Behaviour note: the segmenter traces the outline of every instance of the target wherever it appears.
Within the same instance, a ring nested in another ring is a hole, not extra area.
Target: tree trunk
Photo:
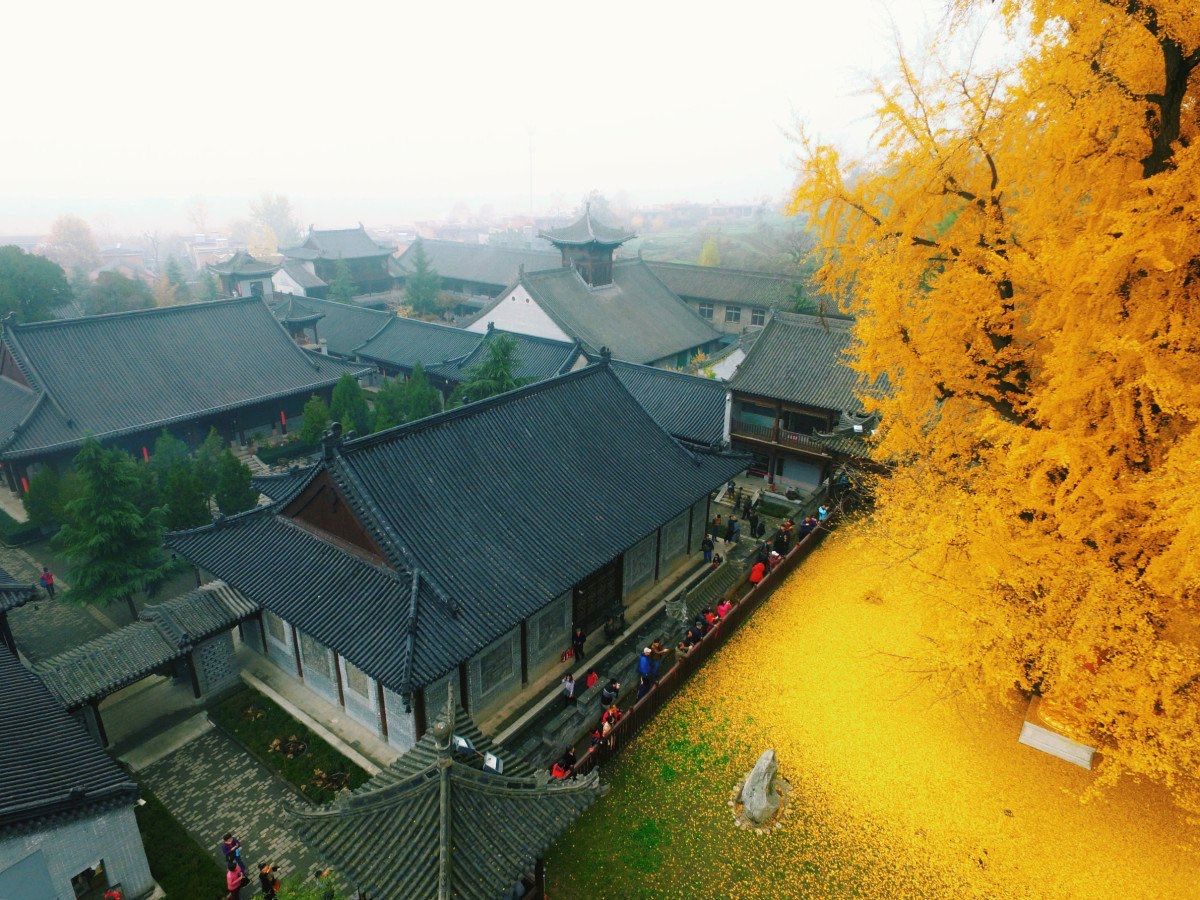
[[[135,605],[134,596],[131,594],[126,596],[126,600],[132,621],[136,621],[138,617],[138,613]]]

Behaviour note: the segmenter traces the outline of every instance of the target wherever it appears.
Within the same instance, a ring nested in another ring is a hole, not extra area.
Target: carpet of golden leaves
[[[864,896],[871,897],[1196,897],[1200,881],[1200,857],[1193,828],[1157,788],[1124,780],[1095,799],[1083,799],[1094,774],[1016,743],[1023,715],[1020,702],[987,708],[945,695],[940,678],[926,676],[910,658],[926,650],[919,625],[933,584],[918,574],[883,564],[868,531],[836,535],[797,571],[604,775],[614,789],[557,844],[548,860],[550,897],[559,898]],[[777,749],[782,773],[792,783],[791,811],[785,830],[764,836],[737,829],[726,804],[732,787],[766,746]]]

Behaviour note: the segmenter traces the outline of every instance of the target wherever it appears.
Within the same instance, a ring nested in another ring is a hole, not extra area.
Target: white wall
[[[541,337],[565,341],[572,340],[534,300],[522,285],[516,285],[485,315],[469,326],[468,330],[477,333],[485,333],[489,323],[494,323],[496,328]]]
[[[302,296],[306,295],[304,288],[292,278],[282,269],[281,269],[273,275],[271,281],[275,291]]]
[[[732,378],[738,367],[745,358],[746,354],[744,350],[739,347],[731,352],[730,354],[708,367],[717,378],[727,381]]]
[[[0,884],[7,888],[3,873],[33,854],[40,852],[49,875],[54,897],[60,900],[74,900],[75,895],[70,882],[71,878],[103,859],[109,882],[122,884],[126,897],[132,900],[149,892],[153,884],[132,805],[93,816],[74,820],[56,828],[19,835],[0,840]],[[46,895],[31,887],[27,896],[39,898]]]

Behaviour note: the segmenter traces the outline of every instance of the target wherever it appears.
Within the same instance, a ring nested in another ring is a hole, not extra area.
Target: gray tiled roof
[[[0,648],[0,835],[7,836],[14,832],[34,830],[50,822],[90,814],[119,805],[132,805],[138,797],[138,787],[88,734],[83,725],[66,713],[36,676],[24,668],[15,656]]]
[[[13,610],[38,597],[38,587],[33,584],[17,582],[6,570],[0,568],[0,614]],[[0,652],[4,652],[4,648],[0,644]]]
[[[410,370],[419,362],[427,369],[448,361],[461,358],[472,352],[479,345],[480,335],[451,326],[427,322],[394,315],[381,331],[356,349],[356,355],[360,358]]]
[[[835,411],[852,411],[861,408],[854,392],[861,379],[849,366],[846,353],[852,343],[851,320],[775,312],[731,380],[730,387],[735,391],[810,407]]]
[[[687,442],[704,446],[718,446],[723,440],[727,385],[720,381],[652,367],[612,361],[613,371],[625,386],[657,423],[671,435]]]
[[[282,267],[283,272],[305,290],[327,287],[327,283],[315,274],[309,271],[302,263],[285,261]]]
[[[279,504],[200,529],[168,535],[167,545],[311,634],[401,694],[429,683],[470,657],[746,467],[745,457],[689,452],[660,428],[607,367],[594,366],[344,444],[318,471],[327,471],[389,558],[393,569],[373,564],[280,518]]]
[[[365,343],[384,328],[395,315],[387,311],[328,300],[290,295],[283,295],[283,301],[272,304],[274,314],[282,321],[302,321],[318,317],[317,336],[325,341],[329,352],[339,356],[351,357],[355,349]]]
[[[568,372],[582,353],[579,344],[492,329],[482,337],[475,349],[465,357],[428,369],[429,373],[453,382],[461,382],[468,379],[471,368],[483,361],[490,345],[497,336],[502,334],[511,337],[517,345],[516,366],[512,374],[519,381],[527,384]]]
[[[279,265],[256,259],[245,251],[239,250],[233,257],[223,262],[208,265],[208,269],[214,273],[242,277],[257,277],[270,276],[280,269]]]
[[[258,610],[257,605],[222,582],[213,582],[161,604],[145,607],[135,622],[40,662],[34,668],[65,708],[74,709],[131,684],[184,655],[199,642],[229,629]]]
[[[647,260],[647,265],[675,293],[684,297],[728,303],[773,307],[784,305],[790,306],[796,295],[796,291],[805,285],[802,279],[790,276],[727,268]]]
[[[9,459],[75,447],[89,434],[101,439],[160,427],[277,398],[306,393],[335,382],[345,372],[361,373],[366,368],[304,351],[296,346],[260,297],[249,297],[58,321],[5,326],[3,340],[39,396],[23,417],[0,420],[1,456]],[[0,412],[14,415],[17,404],[0,403]],[[14,393],[7,387],[0,397]]]
[[[288,471],[252,476],[251,482],[255,490],[274,501],[290,496],[303,484],[307,482],[313,470],[313,466],[292,466]]]
[[[508,896],[513,886],[542,859],[551,844],[604,793],[596,772],[569,781],[551,781],[546,774],[495,774],[454,756],[446,746],[437,747],[431,730],[411,752],[349,795],[343,795],[325,808],[306,808],[292,813],[295,829],[359,889],[373,896],[432,900],[439,897],[490,900]],[[463,727],[452,713],[448,718],[452,734],[479,733]]]
[[[591,214],[589,204],[579,219],[565,226],[542,231],[540,236],[556,244],[573,245],[585,245],[591,243],[616,246],[633,238],[637,235],[625,229],[600,222]]]
[[[494,286],[498,290],[515,283],[522,266],[527,272],[561,267],[561,256],[558,252],[539,250],[526,250],[450,241],[421,239],[430,266],[443,278]],[[407,249],[397,260],[398,275],[405,276],[411,271],[415,244]]]
[[[613,261],[613,284],[597,288],[589,286],[572,267],[525,274],[520,282],[534,299],[566,334],[596,350],[607,346],[616,358],[638,363],[652,363],[695,348],[719,338],[718,334],[658,279],[641,259]],[[485,320],[499,300],[482,311],[475,321]]]
[[[362,226],[351,229],[319,230],[310,229],[301,245],[281,251],[285,257],[303,259],[347,259],[391,255],[392,249],[370,237]]]

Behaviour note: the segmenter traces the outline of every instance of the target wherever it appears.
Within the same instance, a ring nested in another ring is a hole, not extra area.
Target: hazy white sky
[[[530,2],[486,3],[242,2],[64,3],[18,3],[5,10],[6,47],[0,58],[9,124],[0,142],[0,234],[42,229],[60,212],[76,211],[106,230],[185,227],[188,199],[205,197],[215,224],[244,212],[249,198],[267,190],[289,194],[306,224],[401,223],[449,212],[458,203],[524,212],[529,206],[529,129],[534,133],[534,207],[570,206],[592,188],[646,202],[674,200],[733,201],[782,196],[791,179],[787,133],[795,115],[825,137],[860,146],[870,131],[871,99],[861,94],[866,75],[887,71],[893,59],[892,21],[913,44],[939,22],[942,0],[793,0],[789,2]]]

